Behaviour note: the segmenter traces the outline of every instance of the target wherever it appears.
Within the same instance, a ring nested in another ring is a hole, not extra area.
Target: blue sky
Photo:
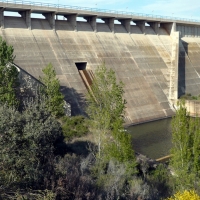
[[[195,19],[200,20],[200,0],[30,0],[28,1],[37,2],[48,3],[57,4],[86,7],[102,9],[103,9],[132,12],[137,13],[141,13],[155,15],[160,15],[164,16],[177,17],[191,19]]]
[[[67,0],[69,1],[63,0],[37,0],[37,2],[60,4],[66,5],[77,6],[87,7],[103,9],[118,10],[131,12],[149,14],[160,15],[164,16],[179,17],[183,18],[196,19],[200,20],[200,0]]]

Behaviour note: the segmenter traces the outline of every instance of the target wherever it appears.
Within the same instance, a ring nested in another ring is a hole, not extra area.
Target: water
[[[170,154],[170,149],[172,144],[171,141],[171,118],[167,118],[169,119],[158,120],[160,121],[149,122],[144,124],[136,125],[129,127],[128,130],[131,133],[132,137],[133,147],[136,152],[143,154],[149,157],[154,159],[162,157]]]

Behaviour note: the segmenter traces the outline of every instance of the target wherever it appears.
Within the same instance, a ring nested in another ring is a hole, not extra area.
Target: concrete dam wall
[[[4,17],[1,25],[0,34],[8,43],[14,47],[16,56],[15,63],[29,74],[37,78],[42,75],[42,70],[47,64],[51,62],[55,68],[61,84],[61,89],[67,102],[71,104],[72,115],[83,114],[84,96],[87,91],[87,84],[90,84],[90,73],[93,73],[98,66],[105,62],[106,67],[111,68],[116,72],[117,78],[125,84],[124,88],[125,92],[124,98],[127,100],[126,109],[126,124],[140,123],[157,119],[168,117],[174,114],[172,102],[184,93],[200,94],[200,68],[199,64],[200,56],[200,31],[187,31],[187,25],[170,22],[164,22],[159,25],[155,26],[156,23],[149,22],[149,26],[145,26],[144,22],[135,20],[136,25],[127,26],[122,19],[120,24],[110,23],[110,19],[104,23],[91,23],[91,19],[84,22],[80,22],[73,21],[70,17],[65,20],[56,20],[52,29],[52,24],[49,18],[43,19],[31,18],[31,28],[24,17],[12,17],[0,15]],[[88,71],[84,76],[84,69]]]

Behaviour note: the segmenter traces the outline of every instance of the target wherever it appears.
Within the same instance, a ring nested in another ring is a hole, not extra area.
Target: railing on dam
[[[134,18],[134,17],[145,18],[152,18],[156,20],[170,20],[186,22],[191,22],[200,23],[200,20],[191,19],[175,17],[165,16],[149,14],[137,13],[133,12],[121,11],[112,10],[104,9],[93,8],[76,6],[63,5],[59,4],[46,3],[36,2],[27,1],[9,0],[1,0],[0,2],[4,3],[22,5],[28,5],[42,7],[57,8],[59,11],[59,8],[69,9],[76,10],[88,11],[96,13],[103,13],[119,15],[123,15],[127,17]]]

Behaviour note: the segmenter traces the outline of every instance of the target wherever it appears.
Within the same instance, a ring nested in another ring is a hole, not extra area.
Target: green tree
[[[181,190],[186,189],[191,189],[195,187],[199,181],[200,163],[200,158],[199,160],[200,154],[200,127],[199,118],[193,118],[189,117],[189,113],[187,111],[185,106],[184,101],[178,102],[178,108],[175,116],[172,121],[172,143],[173,145],[171,151],[173,155],[170,161],[170,164],[176,174],[175,179],[176,187]]]
[[[89,117],[89,121],[90,129],[93,134],[98,147],[98,150],[96,156],[97,160],[101,163],[113,159],[122,163],[126,164],[126,170],[130,172],[135,173],[135,165],[136,167],[134,152],[132,148],[130,134],[126,133],[123,127],[124,117],[125,101],[123,98],[124,91],[123,88],[123,83],[121,82],[118,83],[116,79],[115,72],[111,69],[106,69],[105,65],[101,65],[95,72],[94,79],[89,92],[87,100],[88,104],[87,113]]]
[[[66,141],[69,141],[76,137],[80,137],[87,134],[89,132],[88,127],[86,123],[86,121],[84,117],[82,116],[70,116],[72,117],[64,116],[66,117],[62,117],[62,126],[63,134],[65,138]]]
[[[0,37],[0,101],[5,103],[5,102],[10,106],[16,106],[18,105],[18,101],[16,97],[16,89],[18,85],[18,71],[16,67],[12,65],[12,61],[13,62],[15,57],[13,54],[14,50],[12,46],[7,45],[6,41],[1,38],[3,37]]]
[[[1,38],[3,37],[0,37],[0,66],[6,66],[9,62],[12,63],[13,63],[13,62],[15,58],[14,54],[13,56],[14,50],[13,46],[11,46],[7,45],[6,41]]]
[[[60,91],[60,85],[59,81],[56,77],[56,72],[51,63],[50,63],[42,70],[44,74],[45,75],[41,78],[40,76],[40,79],[44,84],[46,87],[43,88],[44,91],[47,96],[47,100],[46,101],[48,109],[52,114],[53,116],[58,117],[63,116],[64,114],[64,97]]]
[[[0,170],[0,181],[2,186],[11,189],[23,189],[27,188],[38,189],[43,189],[48,183],[48,181],[53,180],[54,172],[54,147],[56,142],[62,135],[62,131],[60,125],[51,115],[46,109],[44,100],[36,100],[35,102],[31,102],[26,105],[26,110],[20,114],[16,109],[7,107],[7,105],[1,105],[0,108],[0,163],[1,163]]]

